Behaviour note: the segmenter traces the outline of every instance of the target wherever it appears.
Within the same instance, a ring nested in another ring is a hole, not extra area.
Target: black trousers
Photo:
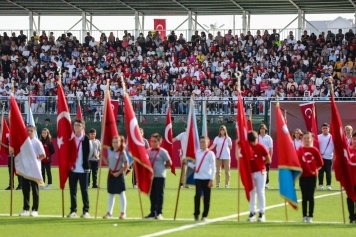
[[[52,177],[51,168],[51,164],[50,162],[46,163],[48,162],[43,162],[42,161],[41,166],[42,175],[44,183],[46,182],[46,173],[48,177],[48,183],[49,185],[52,184]]]
[[[134,164],[132,167],[132,185],[137,185],[136,174],[134,167]]]
[[[356,221],[355,205],[355,201],[354,203],[351,199],[347,198],[347,204],[349,213],[349,217],[350,221]],[[356,193],[356,186],[354,186],[355,191]]]
[[[162,214],[163,203],[164,199],[164,194],[165,178],[162,178],[154,177],[152,184],[151,193],[150,192],[151,210],[150,208],[151,213],[149,214],[157,215]]]
[[[270,164],[266,164],[265,166],[266,166],[267,175],[266,180],[266,184],[270,183],[269,182],[269,178]]]
[[[32,189],[32,194],[33,200],[32,211],[38,211],[39,203],[39,187],[37,182],[29,180],[25,178],[23,178],[22,183],[22,192],[24,197],[24,201],[23,210],[25,210],[29,211],[30,205],[30,189]]]
[[[331,181],[332,177],[331,173],[332,169],[332,161],[327,159],[323,159],[324,163],[323,167],[322,167],[319,171],[318,177],[319,185],[323,185],[324,175],[324,171],[326,174],[326,179],[327,185],[331,185]]]
[[[9,180],[9,186],[15,187],[14,186],[14,172],[11,172],[11,156],[9,156],[8,159],[8,164]],[[22,185],[22,176],[17,175],[19,176],[17,176],[18,182],[18,186],[21,187]],[[13,161],[13,166],[15,166],[14,159]],[[13,181],[11,185],[11,177]]]
[[[77,198],[76,193],[77,195],[77,189],[78,181],[79,181],[81,192],[83,204],[83,213],[88,212],[89,212],[89,207],[88,186],[88,179],[89,173],[78,173],[70,172],[69,177],[69,182],[71,201],[71,212],[77,212]]]
[[[199,216],[200,214],[200,202],[202,194],[202,190],[203,191],[204,197],[204,210],[202,216],[203,217],[207,217],[209,212],[210,204],[211,190],[212,189],[208,187],[210,180],[203,180],[195,179],[196,191],[194,199],[194,207],[195,211],[194,212],[194,216]]]
[[[93,187],[97,186],[97,177],[99,165],[99,160],[93,161],[95,160],[90,160],[90,165],[91,169],[88,179],[88,186],[89,186],[91,181],[91,177],[92,177],[93,185],[92,185]]]
[[[302,195],[302,209],[303,217],[309,216],[307,217],[313,217],[314,205],[314,195],[316,183],[316,176],[311,176],[309,177],[301,177],[300,180],[300,184]],[[308,204],[309,202],[309,215],[307,215]]]

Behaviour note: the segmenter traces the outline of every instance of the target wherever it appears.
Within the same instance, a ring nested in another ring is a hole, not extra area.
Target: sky
[[[292,20],[298,15],[296,14],[292,15],[251,15],[250,29],[282,29]],[[134,16],[111,16],[93,16],[93,24],[101,30],[134,30]],[[40,30],[61,30],[66,31],[74,25],[77,21],[81,19],[81,16],[71,16],[67,17],[53,16],[41,16]],[[0,16],[0,22],[2,22],[0,32],[13,30],[28,29],[29,25],[28,16],[22,16],[16,17],[10,16]],[[173,30],[183,22],[188,16],[145,16],[145,30],[153,30],[153,19],[166,19],[167,30]],[[233,29],[233,15],[227,15],[223,16],[198,16],[198,23],[208,25],[217,23],[218,26],[225,24],[221,29]],[[340,16],[349,19],[354,19],[354,14],[307,14],[305,18],[309,21],[323,20],[327,21],[332,20]],[[235,17],[236,35],[242,27],[242,20],[241,15],[236,15]],[[189,27],[187,22],[180,27],[180,30],[185,30]],[[287,28],[297,28],[297,20]],[[81,22],[71,31],[81,30]],[[35,16],[35,21],[37,24],[37,16]]]

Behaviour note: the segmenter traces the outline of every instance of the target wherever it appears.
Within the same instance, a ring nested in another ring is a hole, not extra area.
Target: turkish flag
[[[352,171],[350,167],[350,152],[348,148],[346,138],[337,107],[336,106],[333,95],[331,98],[331,119],[330,128],[334,145],[334,156],[335,154],[334,167],[336,180],[340,182],[342,187],[344,188],[348,197],[355,202],[356,198],[353,180]]]
[[[132,104],[128,95],[125,92],[124,99],[124,105],[126,126],[127,136],[128,151],[130,156],[134,159],[134,163],[136,176],[138,187],[140,191],[148,195],[150,193],[153,176],[153,169],[146,151],[145,145],[143,141],[142,135],[141,135],[136,117],[132,107]]]
[[[115,118],[115,122],[118,114],[119,106],[119,101],[117,100],[110,100],[111,104],[111,109],[113,110],[113,114]]]
[[[238,97],[237,110],[236,127],[236,131],[238,140],[239,152],[239,157],[235,156],[239,159],[239,173],[242,182],[245,188],[245,192],[247,200],[250,201],[250,191],[252,191],[254,187],[253,182],[251,169],[250,164],[250,160],[253,155],[247,136],[247,132],[249,129],[247,125],[241,93],[239,91]]]
[[[5,118],[3,114],[2,115],[2,125],[0,133],[0,139],[1,139],[0,143],[1,149],[0,147],[0,152],[3,153],[9,154],[9,135],[10,131]]]
[[[166,35],[166,19],[154,19],[154,29],[155,31],[159,31],[162,38],[163,39]]]
[[[81,105],[80,107],[80,103],[78,103],[77,112],[76,119],[83,119]]]
[[[59,164],[58,162],[59,169],[60,183],[60,187],[62,190],[65,188],[65,184],[71,170],[76,161],[77,157],[76,147],[76,143],[72,129],[71,123],[71,119],[68,108],[63,91],[62,85],[59,85],[57,94],[58,98],[57,125],[57,134],[58,152]]]
[[[312,133],[314,134],[313,145],[315,147],[319,150],[318,137],[318,128],[316,115],[315,104],[313,101],[312,103],[310,103],[300,104],[301,113],[302,113],[306,125],[307,131],[313,132]]]
[[[164,136],[162,143],[162,148],[166,149],[167,150],[170,157],[171,157],[172,163],[171,168],[171,172],[175,175],[176,175],[175,170],[175,166],[173,162],[174,162],[173,155],[173,141],[172,128],[171,113],[169,107],[167,110],[166,120],[166,124]]]

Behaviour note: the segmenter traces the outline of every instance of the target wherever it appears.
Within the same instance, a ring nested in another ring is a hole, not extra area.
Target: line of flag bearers
[[[114,115],[110,105],[110,94],[107,90],[105,98],[101,140],[96,140],[96,130],[90,129],[89,136],[85,134],[85,122],[79,113],[72,128],[71,121],[62,86],[58,88],[58,110],[57,123],[60,187],[63,193],[67,179],[69,180],[71,206],[68,218],[77,217],[77,190],[79,182],[83,205],[81,218],[90,218],[88,188],[90,181],[90,171],[92,175],[92,187],[97,188],[100,181],[100,169],[104,160],[109,170],[107,179],[108,203],[108,211],[103,217],[112,218],[116,194],[119,195],[121,211],[120,218],[125,219],[127,202],[125,194],[126,189],[125,176],[132,169],[134,177],[133,184],[137,186],[142,193],[149,195],[151,204],[149,214],[144,218],[151,219],[163,219],[164,188],[167,168],[175,175],[175,165],[172,161],[173,142],[181,140],[182,171],[179,188],[189,185],[195,185],[196,190],[194,198],[194,220],[206,220],[209,213],[211,194],[215,174],[219,174],[216,185],[220,186],[220,166],[224,163],[226,173],[225,188],[229,187],[230,150],[232,145],[225,126],[220,127],[219,134],[210,148],[205,114],[203,114],[203,130],[200,136],[197,130],[197,122],[192,98],[186,131],[173,139],[170,110],[168,110],[164,137],[157,133],[151,135],[150,144],[143,137],[143,131],[139,127],[128,96],[124,94],[125,115],[127,139],[119,135]],[[295,184],[298,179],[302,195],[302,210],[303,222],[312,222],[314,211],[314,194],[318,177],[318,188],[323,189],[323,177],[326,172],[326,188],[331,190],[331,168],[333,164],[336,178],[346,192],[350,223],[356,222],[355,202],[356,198],[356,133],[352,134],[352,128],[347,125],[344,131],[333,96],[331,102],[331,125],[326,123],[322,125],[322,134],[317,136],[317,127],[315,105],[311,103],[301,105],[301,110],[304,116],[310,110],[310,115],[304,117],[308,131],[303,134],[299,128],[293,132],[293,142],[288,129],[286,120],[277,101],[276,110],[277,140],[278,148],[277,152],[279,176],[280,195],[296,210],[298,205]],[[10,147],[11,155],[9,159],[10,179],[9,189],[14,189],[13,172],[22,178],[22,188],[24,199],[24,206],[20,216],[37,216],[39,207],[39,185],[43,184],[40,161],[49,157],[42,143],[35,137],[36,129],[34,125],[25,126],[13,95],[10,95],[10,130],[3,116],[0,138],[2,152]],[[267,134],[267,126],[261,125],[257,134],[246,120],[241,93],[238,96],[236,124],[238,168],[241,181],[245,188],[245,195],[250,204],[250,214],[247,221],[265,221],[265,209],[266,205],[265,190],[268,186],[268,172],[272,154],[272,140]],[[30,190],[32,190],[33,204],[31,210],[29,201]],[[204,207],[201,214],[200,205],[202,195]],[[258,214],[256,207],[256,196],[258,201]],[[216,153],[212,151],[217,146]]]

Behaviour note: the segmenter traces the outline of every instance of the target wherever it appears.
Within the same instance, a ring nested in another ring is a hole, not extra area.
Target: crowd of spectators
[[[0,37],[1,75],[0,73],[0,93],[3,100],[11,93],[11,81],[15,82],[15,94],[21,108],[28,98],[34,113],[54,113],[56,109],[56,98],[58,82],[60,77],[72,113],[76,113],[77,101],[82,101],[87,112],[98,110],[102,103],[108,81],[112,99],[123,100],[122,79],[123,78],[135,109],[155,114],[164,113],[169,103],[174,113],[187,113],[189,109],[189,96],[195,92],[195,105],[197,110],[202,99],[207,100],[208,112],[214,114],[233,114],[237,99],[238,84],[235,72],[242,72],[241,88],[246,104],[252,103],[254,113],[263,113],[263,100],[277,96],[282,100],[309,100],[313,99],[328,100],[332,85],[337,99],[344,100],[356,99],[356,65],[355,61],[356,51],[356,38],[351,28],[348,32],[323,32],[319,35],[309,34],[305,31],[299,40],[290,32],[286,39],[281,39],[278,32],[259,31],[253,36],[249,30],[246,34],[233,35],[231,29],[224,36],[219,32],[215,35],[196,31],[189,40],[182,35],[176,35],[173,30],[167,37],[162,37],[158,31],[134,36],[125,31],[123,38],[117,38],[112,32],[108,35],[102,34],[100,39],[96,39],[88,32],[83,43],[70,33],[64,34],[56,39],[51,31],[48,36],[44,30],[39,37],[35,32],[29,38],[21,31],[19,36],[12,32],[10,37],[5,31]]]

